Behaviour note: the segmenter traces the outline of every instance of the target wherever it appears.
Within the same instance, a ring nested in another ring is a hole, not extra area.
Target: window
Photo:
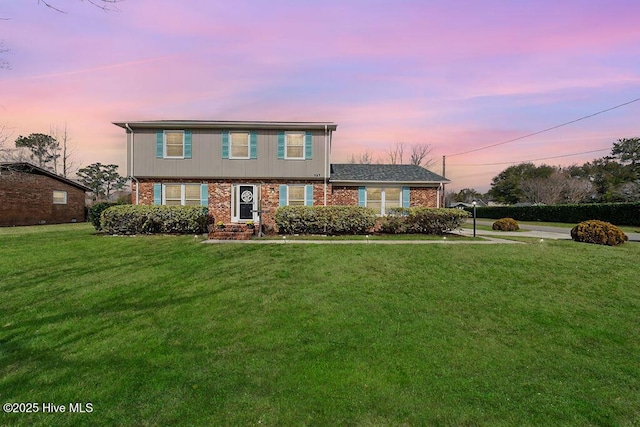
[[[249,132],[231,132],[230,135],[230,145],[231,143],[230,158],[233,159],[249,159]]]
[[[366,187],[366,206],[375,210],[379,215],[385,215],[390,209],[397,208],[402,206],[402,192],[400,187]]]
[[[313,185],[308,184],[306,185],[283,185],[285,184],[279,186],[279,206],[295,205],[300,206],[313,206]]]
[[[163,205],[201,205],[201,184],[164,184],[164,196]]]
[[[53,191],[53,204],[67,204],[67,192],[65,191]]]
[[[165,143],[164,158],[184,158],[184,132],[180,131],[165,131],[164,134]]]
[[[286,152],[285,159],[305,159],[305,133],[301,132],[287,132],[285,135],[285,148]]]
[[[288,186],[288,205],[292,206],[297,205],[301,206],[305,205],[305,186],[301,185],[295,186]]]

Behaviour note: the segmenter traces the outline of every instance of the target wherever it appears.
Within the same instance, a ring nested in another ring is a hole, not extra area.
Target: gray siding
[[[325,137],[323,131],[312,131],[313,155],[311,160],[278,160],[277,155],[277,130],[257,131],[257,160],[222,159],[222,129],[177,129],[173,128],[168,130],[190,130],[192,134],[192,159],[156,159],[156,130],[135,130],[133,140],[134,149],[132,160],[130,146],[127,154],[128,164],[134,167],[128,171],[137,177],[180,178],[285,178],[318,179],[325,176],[325,163],[328,171],[329,159],[325,157]],[[128,143],[131,144],[131,134],[128,134]]]

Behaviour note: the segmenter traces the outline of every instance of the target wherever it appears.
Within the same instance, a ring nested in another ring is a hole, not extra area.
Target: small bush
[[[454,229],[459,227],[470,214],[460,209],[436,208],[428,208],[414,207],[412,208],[399,208],[391,209],[389,214],[382,219],[381,227],[381,231],[385,233],[396,234],[409,234],[413,233],[428,234],[443,234]]]
[[[517,221],[511,218],[503,218],[494,222],[492,226],[492,230],[505,231],[519,231],[519,226]]]
[[[623,243],[629,239],[621,229],[610,223],[598,220],[589,220],[580,223],[571,229],[571,236],[574,241],[604,245],[615,246]]]
[[[371,231],[377,218],[374,210],[368,208],[352,206],[284,206],[277,209],[275,215],[275,222],[279,232],[287,234],[328,234],[332,235],[349,234],[364,234]]]
[[[207,226],[210,221],[207,214],[208,208],[200,206],[165,206],[133,205],[119,205],[110,207],[102,212],[101,225],[103,232],[111,234],[151,234],[158,233],[181,234],[198,234],[206,232]]]

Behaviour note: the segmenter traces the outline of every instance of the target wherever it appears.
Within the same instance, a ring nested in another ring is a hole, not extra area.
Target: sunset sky
[[[160,119],[330,121],[339,124],[333,140],[332,162],[339,163],[368,150],[384,160],[386,150],[396,142],[432,144],[433,172],[442,173],[442,155],[447,155],[447,177],[453,181],[450,189],[473,188],[486,192],[493,177],[512,164],[539,159],[536,164],[566,165],[583,163],[607,154],[616,139],[640,136],[640,7],[639,0],[429,0],[413,1],[395,0],[230,0],[125,0],[118,4],[118,11],[106,12],[80,0],[49,0],[66,13],[56,12],[36,0],[0,0],[0,39],[10,51],[2,56],[11,66],[0,70],[0,124],[11,130],[10,144],[20,135],[49,132],[51,127],[67,126],[76,159],[84,166],[94,162],[119,164],[121,173],[126,173],[125,132],[110,122]],[[472,152],[624,104],[629,104],[539,135]]]

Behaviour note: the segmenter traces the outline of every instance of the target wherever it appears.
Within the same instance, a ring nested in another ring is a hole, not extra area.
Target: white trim
[[[185,141],[184,130],[164,130],[163,133],[163,158],[166,159],[184,159],[185,147]],[[167,155],[167,133],[178,133],[182,134],[182,156],[171,156]]]
[[[199,206],[201,202],[200,193],[200,188],[201,184],[197,183],[162,183],[162,191],[161,204],[166,206],[166,186],[180,186],[180,206],[186,206],[186,186],[198,186],[198,196],[197,200]],[[190,200],[196,200],[195,198]]]
[[[246,184],[231,184],[231,223],[243,223],[249,221],[258,222],[259,216],[257,212],[259,205],[260,195],[258,190],[260,187],[255,184]],[[251,219],[239,219],[240,202],[239,204],[240,196],[239,194],[240,186],[249,186],[253,188],[253,210]]]
[[[284,160],[305,160],[305,139],[306,133],[303,131],[285,131],[284,136],[285,134],[284,149]],[[292,157],[288,156],[288,135],[291,134],[302,135],[302,146],[301,144],[302,152],[302,157]]]
[[[380,188],[381,192],[380,207],[380,211],[376,213],[381,216],[387,215],[386,196],[386,189],[389,188],[399,189],[399,194],[398,205],[397,207],[401,208],[403,203],[402,186],[398,186],[392,185],[394,186],[371,186],[371,188]],[[370,187],[365,186],[365,207],[369,207],[368,204],[368,188]],[[389,208],[391,209],[395,207]]]
[[[67,203],[67,191],[61,190],[53,190],[53,204],[64,205],[68,204]],[[56,193],[61,193],[62,196],[63,194],[63,201],[57,202],[56,201]]]
[[[229,131],[229,159],[238,160],[246,160],[250,159],[251,149],[251,143],[250,145],[251,137],[251,133],[242,131]],[[232,135],[235,134],[246,134],[247,138],[247,156],[233,156],[233,139]]]

